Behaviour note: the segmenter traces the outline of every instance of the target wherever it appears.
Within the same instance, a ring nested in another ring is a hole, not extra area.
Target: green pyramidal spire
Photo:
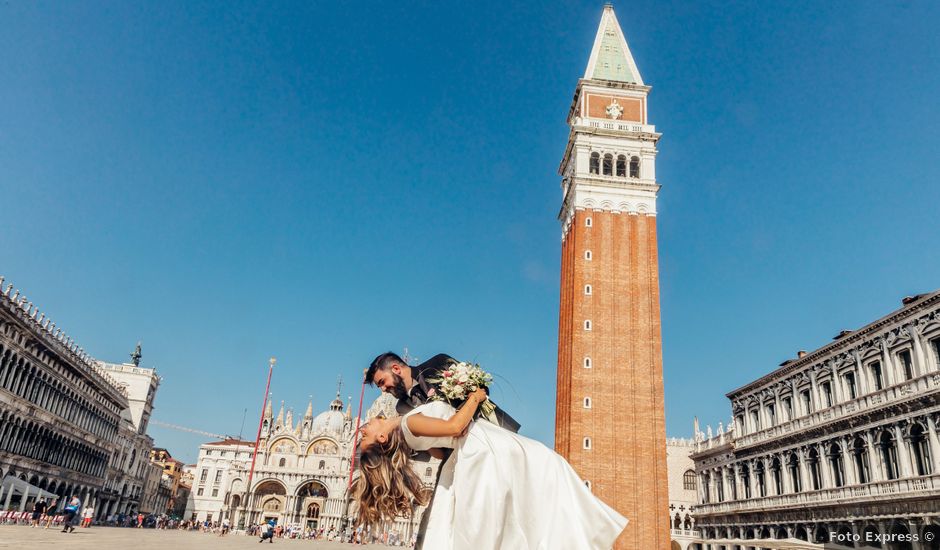
[[[642,80],[617,19],[611,4],[606,4],[604,9],[584,79],[606,80],[643,85]]]

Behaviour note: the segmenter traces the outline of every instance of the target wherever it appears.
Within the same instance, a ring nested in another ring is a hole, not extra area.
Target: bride
[[[413,451],[450,447],[454,452],[443,464],[427,524],[423,548],[429,550],[488,550],[609,549],[627,524],[627,519],[595,497],[563,458],[542,444],[485,421],[473,421],[473,414],[486,397],[484,390],[476,390],[458,411],[445,402],[434,401],[418,407],[401,417],[374,419],[362,427],[360,473],[352,493],[358,505],[358,524],[368,526],[411,514],[413,503],[428,504],[430,493],[412,469],[409,457]]]

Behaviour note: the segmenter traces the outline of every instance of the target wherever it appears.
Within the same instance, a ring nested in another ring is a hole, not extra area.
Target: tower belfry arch
[[[611,4],[604,8],[584,76],[579,80],[568,116],[569,138],[559,170],[563,197],[559,217],[562,233],[562,252],[555,446],[600,498],[629,518],[630,522],[614,547],[620,549],[667,550],[670,545],[656,225],[658,185],[655,169],[659,132],[647,121],[647,98],[651,88],[644,83]]]

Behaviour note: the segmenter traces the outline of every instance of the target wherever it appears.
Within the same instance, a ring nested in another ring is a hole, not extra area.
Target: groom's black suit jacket
[[[428,393],[431,388],[435,388],[435,391],[439,391],[439,384],[430,380],[441,379],[441,372],[447,369],[451,363],[456,363],[455,359],[445,354],[439,354],[415,367],[411,367],[412,378],[415,382],[408,398],[398,400],[396,407],[397,412],[402,415],[429,401]],[[517,433],[521,425],[496,405],[495,415],[500,426]],[[462,402],[451,402],[455,408],[459,408]]]

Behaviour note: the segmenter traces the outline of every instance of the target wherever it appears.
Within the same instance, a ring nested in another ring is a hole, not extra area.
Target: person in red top
[[[137,516],[137,528],[142,528],[143,526],[144,521],[145,517],[143,513],[139,513]]]

